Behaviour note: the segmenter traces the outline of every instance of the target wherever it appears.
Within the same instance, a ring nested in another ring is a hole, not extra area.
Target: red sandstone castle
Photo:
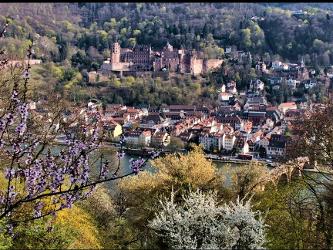
[[[193,75],[205,74],[210,70],[221,65],[223,61],[222,59],[204,59],[203,54],[204,53],[193,50],[175,49],[169,43],[160,51],[152,51],[151,47],[147,45],[136,45],[133,49],[123,48],[120,47],[119,43],[114,43],[111,48],[111,56],[108,60],[104,62],[101,68],[101,72],[105,74],[113,73],[119,75],[131,75],[140,72],[152,71],[156,72],[161,71],[165,71],[181,73],[189,73]]]

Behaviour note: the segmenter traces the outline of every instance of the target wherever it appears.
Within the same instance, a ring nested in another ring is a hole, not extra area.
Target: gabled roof
[[[138,113],[141,111],[139,109],[133,108],[127,108],[127,113]]]
[[[154,121],[156,123],[163,121],[163,119],[158,112],[152,112],[147,115],[149,116],[147,116],[142,119],[142,123],[148,122],[150,121]]]
[[[117,122],[121,124],[124,124],[125,119],[122,117],[113,117],[113,119],[116,123]]]
[[[279,108],[295,108],[296,107],[297,109],[297,106],[295,102],[284,102],[286,103],[281,103],[279,106]]]
[[[142,132],[142,135],[148,137],[146,136],[151,136],[151,131],[150,130],[146,130]]]
[[[162,138],[168,134],[167,132],[159,131],[160,132],[156,132],[155,135],[154,133],[152,137],[156,139],[158,138]]]

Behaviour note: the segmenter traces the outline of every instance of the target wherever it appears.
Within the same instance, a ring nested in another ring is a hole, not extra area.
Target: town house
[[[267,155],[271,157],[280,157],[284,155],[286,150],[286,141],[287,141],[285,136],[278,134],[272,134],[270,139],[269,144],[267,148]]]
[[[227,151],[231,151],[234,147],[235,142],[236,138],[234,134],[229,134],[225,133],[224,135],[223,133],[222,141],[222,145],[223,149]]]
[[[166,132],[161,131],[154,133],[151,139],[151,144],[154,146],[160,147],[161,146],[165,146],[169,145],[170,141],[170,135]]]
[[[206,151],[214,152],[215,151],[221,151],[222,147],[222,141],[223,135],[220,133],[202,133],[199,138],[199,142],[203,147]]]

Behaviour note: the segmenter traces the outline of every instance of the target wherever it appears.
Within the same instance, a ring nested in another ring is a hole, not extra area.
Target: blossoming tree
[[[14,66],[9,64],[4,50],[0,51],[0,89],[1,93],[0,104],[0,160],[2,173],[0,173],[1,180],[0,201],[0,221],[4,221],[10,232],[17,223],[41,218],[50,215],[55,215],[57,211],[71,207],[74,202],[84,199],[91,193],[97,184],[122,178],[132,174],[137,174],[144,166],[149,158],[131,161],[132,171],[119,175],[120,160],[124,155],[122,146],[125,140],[121,140],[121,147],[117,155],[119,159],[117,166],[112,169],[109,163],[99,152],[105,134],[101,120],[101,113],[97,110],[85,110],[78,114],[72,112],[73,116],[69,117],[59,108],[55,109],[48,109],[45,115],[35,112],[29,108],[28,92],[28,86],[30,75],[30,60],[32,56],[32,42],[28,49],[27,58],[27,63],[21,66]],[[67,138],[63,146],[56,145],[56,137],[64,134]],[[0,39],[5,35],[7,24],[0,34]],[[158,153],[152,152],[152,158],[156,157]]]
[[[161,212],[157,213],[156,218],[150,222],[150,227],[167,243],[169,247],[177,249],[257,249],[262,248],[265,241],[264,232],[264,222],[260,215],[251,210],[250,201],[245,202],[238,200],[234,203],[219,205],[216,199],[216,195],[212,193],[205,194],[199,190],[195,192],[191,191],[188,195],[183,196],[184,203],[178,206],[174,199],[174,193],[171,194],[171,199],[161,202],[162,208]]]

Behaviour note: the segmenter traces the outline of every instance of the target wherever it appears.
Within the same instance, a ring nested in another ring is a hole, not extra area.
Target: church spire
[[[304,60],[303,56],[302,55],[301,63],[301,67],[304,68],[305,67]]]

